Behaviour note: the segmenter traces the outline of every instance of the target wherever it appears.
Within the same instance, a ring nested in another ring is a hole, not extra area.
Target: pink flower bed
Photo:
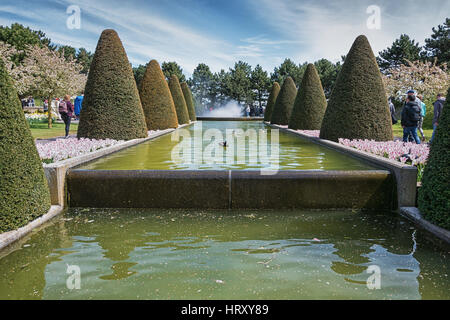
[[[346,146],[355,148],[359,150],[404,163],[411,162],[412,165],[422,165],[426,164],[429,154],[429,146],[425,144],[406,143],[399,141],[378,142],[371,140],[357,140],[339,139],[339,143]]]
[[[76,157],[96,151],[100,149],[112,146],[124,142],[110,139],[100,140],[69,138],[67,139],[60,139],[47,143],[40,143],[36,145],[39,154],[43,163],[53,163]]]

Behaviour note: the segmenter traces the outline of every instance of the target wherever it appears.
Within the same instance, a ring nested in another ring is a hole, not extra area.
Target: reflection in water
[[[45,229],[32,235],[21,247],[0,259],[0,299],[247,299],[426,299],[450,299],[448,247],[428,241],[422,232],[403,219],[388,213],[316,212],[279,212],[273,211],[253,212],[126,210],[78,210],[74,209]],[[80,266],[81,272],[81,290],[69,290],[66,286],[68,265]],[[381,270],[381,290],[369,290],[366,285],[369,266],[378,266]]]
[[[373,168],[357,160],[327,148],[313,144],[291,134],[279,132],[279,144],[272,144],[272,129],[260,122],[230,121],[209,121],[207,122],[199,122],[184,130],[188,130],[190,138],[185,138],[180,132],[180,142],[189,144],[188,153],[184,159],[184,153],[180,152],[181,163],[175,163],[172,158],[172,152],[178,144],[178,140],[172,141],[171,135],[166,135],[156,139],[97,160],[83,167],[83,169],[108,170],[235,170],[247,169],[256,170],[273,166],[277,163],[271,158],[272,152],[277,145],[279,149],[279,165],[281,170],[369,170]],[[250,131],[254,132],[254,139],[245,138],[244,132]],[[206,134],[211,129],[218,133],[218,137]],[[225,139],[229,145],[228,149],[219,146]],[[262,131],[266,137],[266,143],[259,137]],[[217,153],[219,162],[209,161],[212,157],[215,161]],[[227,139],[227,130],[233,132]],[[238,143],[239,139],[246,143]],[[269,158],[263,158],[264,153]],[[198,136],[200,140],[193,139]]]

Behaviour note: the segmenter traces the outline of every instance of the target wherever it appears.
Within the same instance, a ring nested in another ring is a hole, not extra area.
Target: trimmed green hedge
[[[284,125],[288,125],[297,93],[297,89],[295,83],[291,77],[287,77],[284,82],[282,86],[276,101],[272,115],[271,122],[273,124]]]
[[[169,81],[169,89],[170,89],[175,106],[177,114],[178,122],[180,124],[186,124],[190,123],[190,119],[187,106],[181,87],[177,76],[176,75],[172,75]]]
[[[320,138],[334,141],[338,141],[339,138],[356,139],[372,139],[378,141],[387,141],[393,139],[392,123],[384,86],[379,68],[369,42],[365,36],[359,36],[355,41],[351,49],[346,58],[331,95],[325,115],[322,124]]]
[[[426,165],[422,182],[422,186],[419,192],[419,208],[426,219],[450,231],[450,102],[448,98],[450,95],[450,88],[447,94],[447,100],[443,110],[434,140],[431,146],[430,155]]]
[[[306,69],[300,88],[295,101],[294,106],[289,123],[289,128],[296,130],[320,130],[322,122],[327,106],[327,102],[321,82],[320,78],[314,64],[309,64]]]
[[[158,62],[156,60],[152,60],[148,65],[141,83],[139,90],[148,130],[164,130],[170,128],[178,128],[178,119],[173,99],[167,82]]]
[[[181,84],[181,87],[184,95],[188,110],[189,116],[191,121],[195,121],[197,120],[196,116],[195,107],[195,101],[193,97],[192,93],[188,85],[185,82]]]
[[[271,121],[272,116],[275,103],[281,89],[279,84],[278,82],[274,82],[270,94],[268,98],[266,107],[264,115],[264,121]]]
[[[141,104],[132,69],[118,34],[113,30],[105,30],[101,34],[90,69],[85,91],[78,132],[78,138],[128,140],[147,137],[147,129]]]
[[[47,213],[51,206],[49,190],[40,158],[37,151],[29,126],[25,118],[17,92],[1,58],[0,59],[0,209],[0,233],[17,229],[26,225],[37,218]]]

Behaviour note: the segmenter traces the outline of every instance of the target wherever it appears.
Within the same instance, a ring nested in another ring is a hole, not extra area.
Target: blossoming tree
[[[11,74],[14,79],[16,88],[19,94],[23,95],[28,93],[48,99],[50,108],[53,98],[61,97],[67,94],[72,95],[79,93],[84,89],[87,80],[87,76],[81,73],[83,67],[70,57],[68,59],[64,57],[64,52],[53,51],[46,47],[35,46],[27,48],[27,55],[21,64],[16,65],[10,61],[10,57],[18,51],[3,43],[0,46],[0,51],[3,57],[6,57],[5,62]],[[52,127],[51,111],[49,112],[48,127]]]
[[[408,90],[413,89],[424,95],[428,99],[433,99],[439,93],[446,92],[450,84],[450,70],[448,69],[446,64],[438,65],[434,62],[430,62],[416,61],[412,62],[407,60],[407,64],[394,68],[389,69],[387,73],[389,75],[383,75],[383,79],[387,95],[397,97],[403,94]]]

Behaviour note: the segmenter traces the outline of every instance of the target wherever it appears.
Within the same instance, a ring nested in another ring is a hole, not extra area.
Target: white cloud
[[[400,34],[405,33],[422,42],[425,38],[430,36],[432,27],[442,23],[450,10],[450,2],[446,0],[436,0],[426,4],[422,1],[375,1],[371,0],[338,2],[328,1],[309,1],[281,0],[276,1],[266,0],[252,0],[256,12],[275,29],[288,39],[300,41],[295,59],[299,61],[314,61],[324,57],[334,61],[340,60],[340,56],[347,53],[356,37],[361,34],[365,34],[369,39],[375,54],[389,46]],[[381,9],[381,30],[368,30],[366,23],[369,16],[366,12],[368,5],[378,5]]]

